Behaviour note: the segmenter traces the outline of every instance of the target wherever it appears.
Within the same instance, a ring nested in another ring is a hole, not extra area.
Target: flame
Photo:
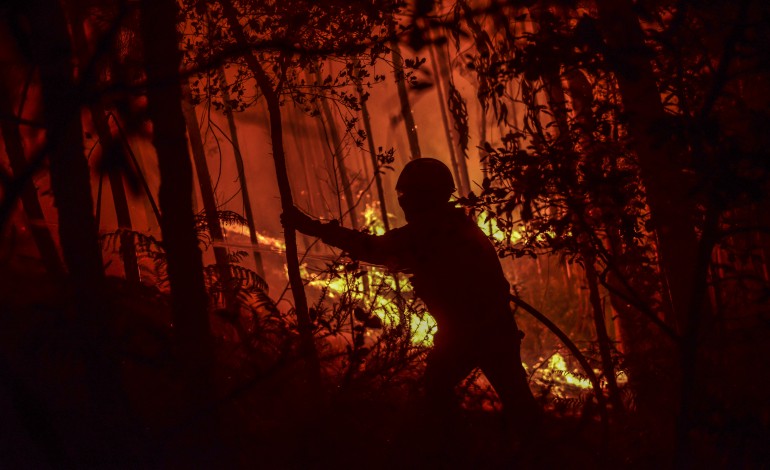
[[[285,252],[286,250],[285,242],[283,240],[266,235],[256,230],[256,236],[260,251],[266,249],[269,251],[281,253]],[[226,234],[234,234],[248,238],[250,237],[250,231],[248,226],[239,224],[229,224],[223,225],[223,229]],[[230,242],[225,243],[226,246],[246,247],[246,245]]]
[[[363,214],[365,226],[370,229],[371,233],[377,235],[381,235],[385,234],[385,228],[384,224],[378,216],[379,212],[378,205],[376,204],[366,204]],[[392,217],[392,214],[387,213],[387,217]]]
[[[309,286],[320,288],[326,287],[331,298],[339,297],[345,293],[351,295],[354,301],[361,305],[368,305],[372,313],[380,318],[386,326],[396,326],[400,320],[399,306],[390,298],[379,292],[377,286],[384,286],[386,291],[396,291],[405,294],[411,294],[413,289],[407,278],[398,275],[378,266],[368,266],[363,275],[356,277],[344,272],[344,267],[340,267],[340,275],[330,279],[312,279],[307,282]],[[411,337],[414,344],[429,346],[433,344],[433,336],[437,329],[435,319],[426,312],[423,316],[412,315],[410,322]],[[374,235],[381,235],[385,233],[385,227],[379,216],[379,207],[367,204],[363,213],[366,226]],[[308,279],[307,267],[303,265],[301,269],[304,278]],[[368,293],[365,286],[369,286]]]
[[[590,380],[579,375],[578,369],[569,370],[565,358],[557,352],[552,355],[548,360],[547,365],[541,367],[537,367],[533,374],[533,380],[549,385],[553,394],[560,398],[565,398],[576,390],[587,390],[593,388]],[[523,364],[526,371],[530,368],[527,365]]]
[[[285,242],[279,239],[267,236],[257,231],[256,235],[259,245],[267,247],[273,251],[282,252],[286,252],[286,247]],[[246,227],[246,235],[249,235],[249,231]]]
[[[514,230],[508,236],[498,225],[497,218],[487,211],[481,211],[477,218],[477,225],[485,235],[499,243],[507,241],[508,243],[513,244],[518,243],[523,237],[524,226],[520,226],[519,230]]]

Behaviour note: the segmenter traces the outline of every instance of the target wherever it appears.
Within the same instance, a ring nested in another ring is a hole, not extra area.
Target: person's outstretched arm
[[[281,216],[282,223],[287,228],[293,228],[307,235],[320,238],[326,243],[341,249],[350,254],[351,258],[374,264],[385,265],[391,268],[403,268],[405,252],[404,247],[402,229],[395,229],[384,235],[380,236],[367,234],[343,227],[336,221],[325,223],[313,219],[294,207],[292,211],[284,212]]]

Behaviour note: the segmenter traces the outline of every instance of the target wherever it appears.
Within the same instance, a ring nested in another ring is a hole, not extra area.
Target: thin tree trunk
[[[407,91],[405,74],[403,68],[403,60],[397,37],[391,43],[393,69],[398,92],[402,117],[403,119],[411,153],[410,160],[421,158],[421,154],[417,131]]]
[[[330,108],[328,103],[325,99],[321,99],[321,109],[324,119],[328,125],[333,148],[332,151],[332,156],[337,168],[341,182],[344,196],[346,200],[346,207],[351,221],[351,225],[354,230],[358,230],[359,226],[359,222],[355,209],[355,203],[350,180],[345,164],[342,149],[343,145],[341,136],[337,127],[335,118]],[[319,86],[322,82],[322,78],[318,70],[316,73],[316,81]]]
[[[472,190],[467,162],[467,150],[461,143],[459,126],[455,119],[455,115],[452,115],[452,121],[453,127],[458,131],[458,137],[456,145],[456,155],[460,176],[460,182],[457,184],[462,184],[467,192],[471,192]],[[448,46],[446,44],[443,46],[436,47],[437,59],[441,76],[447,80],[448,85],[447,100],[454,89],[450,58],[447,50]]]
[[[443,70],[440,72],[438,67],[434,44],[430,44],[429,48],[430,58],[433,74],[435,78],[436,90],[440,110],[451,163],[455,181],[458,191],[461,196],[467,195],[469,191],[462,176],[456,154],[454,142],[451,135],[450,124],[446,107],[445,99],[446,99],[443,89],[442,79]]]
[[[664,139],[655,129],[667,120],[649,59],[645,53],[644,34],[629,1],[597,0],[599,24],[608,43],[612,49],[611,64],[616,70],[617,81],[628,122],[628,129],[639,158],[639,166],[658,239],[661,268],[669,288],[669,293],[679,329],[684,329],[692,293],[697,241],[691,217],[694,204],[689,193],[690,185],[681,171],[684,149],[670,139]]]
[[[247,54],[244,58],[256,81],[258,86],[264,97],[268,108],[270,123],[271,140],[277,179],[283,211],[287,212],[294,209],[294,204],[287,170],[283,139],[283,129],[279,94],[281,85],[279,77],[276,88],[254,54]],[[320,383],[320,366],[314,342],[313,331],[313,324],[310,318],[304,287],[300,272],[295,230],[287,227],[284,233],[286,246],[287,267],[290,284],[294,298],[300,336],[301,352],[306,359],[307,371],[311,394],[316,391]],[[238,19],[237,11],[229,0],[220,0],[224,15],[237,42],[244,46],[248,44],[243,28]]]
[[[603,373],[608,385],[610,401],[616,414],[624,409],[615,374],[615,371],[611,352],[612,348],[610,339],[607,332],[606,327],[604,308],[601,301],[598,282],[598,276],[591,258],[584,260],[585,266],[585,271],[589,292],[589,297],[592,309],[593,317],[597,340],[599,347]]]
[[[193,172],[189,152],[182,106],[181,76],[179,72],[182,56],[178,48],[179,36],[176,29],[178,12],[177,4],[172,0],[142,0],[142,13],[141,32],[144,45],[147,79],[148,114],[153,124],[153,144],[156,150],[161,181],[158,200],[162,213],[161,228],[168,265],[168,274],[172,298],[173,322],[179,357],[189,381],[202,385],[205,389],[192,392],[207,395],[213,356],[213,344],[209,322],[201,252],[196,234],[192,203],[193,187]]]
[[[379,163],[377,159],[377,153],[371,125],[371,118],[368,109],[367,103],[358,71],[360,70],[360,64],[357,60],[354,70],[354,79],[361,109],[362,120],[364,124],[364,129],[367,135],[367,143],[373,167],[373,172],[376,185],[382,220],[386,231],[390,230],[384,191]]]
[[[29,223],[30,231],[40,254],[43,264],[48,272],[55,276],[60,276],[65,272],[55,243],[47,225],[34,183],[31,179],[25,183],[20,196],[24,211]],[[6,152],[13,175],[19,175],[23,173],[27,163],[24,150],[23,143],[18,124],[13,123],[10,119],[1,119],[0,125]],[[13,108],[10,84],[6,79],[0,92],[0,111],[3,115],[12,116],[16,114]]]
[[[74,455],[82,464],[87,460],[92,464],[119,455],[125,448],[130,417],[127,413],[125,396],[121,385],[119,364],[111,337],[111,311],[105,291],[106,286],[96,224],[94,218],[89,166],[84,154],[79,90],[74,85],[73,53],[66,18],[60,2],[52,0],[30,0],[24,4],[30,29],[29,48],[32,58],[38,66],[47,144],[51,185],[58,212],[60,243],[74,293],[74,301],[78,312],[73,335],[81,344],[90,404],[78,418],[86,423],[77,428],[83,432]],[[86,81],[90,78],[83,72],[79,78]]]
[[[110,166],[107,170],[118,224],[121,229],[133,230],[129,206],[122,175],[119,170]],[[116,159],[125,157],[109,156],[112,152],[122,152],[122,147],[115,140],[111,132],[107,118],[101,104],[92,104],[91,109],[91,116],[99,138],[103,159]],[[120,253],[126,278],[130,282],[139,283],[140,275],[135,245],[132,236],[123,236],[120,241]]]
[[[102,159],[106,164],[118,225],[122,229],[133,230],[132,226],[129,205],[121,173],[114,163],[124,159],[119,153],[122,149],[113,136],[105,110],[101,103],[97,101],[90,105],[91,118],[99,139]],[[86,36],[83,23],[84,19],[80,11],[76,11],[72,7],[72,25],[71,29],[74,43],[78,53],[78,62],[81,70],[85,68],[90,56],[89,46]],[[133,283],[138,283],[140,279],[139,268],[133,238],[129,236],[122,236],[120,242],[120,253],[124,268],[126,279]]]
[[[488,166],[486,162],[486,158],[488,154],[485,149],[485,145],[487,142],[487,108],[480,102],[479,138],[479,151],[478,149],[479,161],[484,179],[488,177]]]
[[[695,233],[693,216],[696,203],[691,196],[692,185],[682,170],[688,151],[661,131],[661,125],[666,122],[666,115],[660,96],[653,69],[646,51],[643,31],[629,0],[597,0],[599,25],[609,48],[607,55],[609,64],[614,69],[626,116],[628,131],[638,157],[641,175],[658,243],[659,262],[678,329],[683,334],[680,349],[680,408],[677,431],[679,465],[690,460],[690,435],[697,392],[694,381],[697,355],[697,328],[708,307],[698,296],[706,293],[699,288],[697,280],[706,274],[697,270],[707,270],[708,263],[701,263],[699,249],[702,245]]]
[[[225,308],[229,313],[228,317],[234,319],[231,323],[239,337],[241,343],[248,352],[254,352],[248,333],[239,321],[240,310],[236,301],[235,290],[230,264],[229,257],[219,216],[219,211],[206,158],[204,146],[195,109],[190,100],[189,86],[185,83],[182,87],[182,109],[185,119],[195,167],[203,204],[208,231],[211,236],[219,284]]]
[[[131,146],[130,142],[123,131],[120,123],[114,115],[110,113],[110,116],[117,127],[118,133],[126,153],[131,160],[137,175],[139,181],[146,195],[146,203],[150,206],[147,217],[149,226],[154,218],[159,226],[161,219],[161,214],[143,171],[136,154]]]
[[[190,92],[188,86],[185,82],[182,86],[182,110],[187,128],[194,166],[197,177],[206,220],[207,228],[212,240],[213,250],[216,262],[221,271],[221,281],[227,282],[225,273],[229,273],[229,260],[227,250],[224,243],[224,235],[219,217],[219,211],[206,159],[204,146],[195,109],[190,100]]]
[[[244,166],[243,159],[237,134],[237,129],[233,111],[229,104],[230,98],[227,88],[227,82],[224,68],[220,67],[218,70],[223,98],[225,105],[225,114],[227,119],[230,136],[230,140],[232,145],[240,184],[245,216],[247,221],[256,269],[257,272],[263,279],[265,276],[264,266],[261,254],[259,250],[259,246],[253,212],[251,204]]]
[[[629,277],[624,267],[615,265],[610,267],[604,282],[608,290],[611,305],[618,319],[620,338],[624,356],[624,361],[629,372],[629,383],[635,395],[636,408],[642,415],[653,416],[660,413],[670,401],[671,390],[661,386],[660,380],[665,374],[659,372],[666,369],[664,358],[669,355],[668,349],[670,345],[666,337],[657,337],[650,329],[651,318],[645,318],[645,313],[630,303],[629,299],[638,297],[638,292],[643,292],[643,287],[637,288],[634,284],[637,280],[633,277]],[[582,152],[592,152],[594,123],[591,110],[592,102],[592,89],[582,71],[574,70],[567,75],[567,83],[572,105],[572,110],[577,126],[575,131]],[[623,255],[624,250],[618,227],[611,224],[605,228],[607,242],[611,255],[616,258]]]

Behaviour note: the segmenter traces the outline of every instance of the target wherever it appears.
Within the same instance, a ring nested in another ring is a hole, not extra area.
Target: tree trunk
[[[602,370],[608,385],[610,401],[613,407],[613,411],[617,413],[623,410],[623,405],[615,374],[614,364],[612,358],[612,345],[606,329],[604,308],[601,301],[598,282],[598,276],[591,258],[584,260],[586,278],[589,290],[589,297],[592,309],[594,323],[602,364]]]
[[[118,225],[122,229],[132,230],[131,216],[120,167],[117,163],[125,159],[120,153],[123,149],[113,136],[105,110],[102,104],[97,101],[90,105],[90,112],[93,124],[98,136],[103,167],[108,174]],[[83,24],[84,18],[81,12],[72,7],[71,18],[73,42],[77,48],[79,69],[82,71],[86,68],[91,56]],[[133,283],[138,283],[140,279],[139,268],[133,238],[129,236],[122,236],[120,242],[120,253],[124,268],[126,279]]]
[[[129,206],[122,175],[119,169],[109,164],[107,169],[118,225],[121,229],[133,230]],[[116,142],[113,136],[106,116],[101,104],[92,104],[91,109],[91,116],[98,135],[102,153],[102,158],[115,160],[125,158],[121,156],[110,156],[110,154],[123,151],[120,143]],[[126,280],[133,283],[139,283],[140,275],[135,245],[132,236],[122,236],[120,242],[120,253],[124,268]]]
[[[47,226],[34,182],[30,180],[25,183],[20,196],[25,214],[28,220],[31,234],[41,256],[42,262],[48,272],[55,276],[60,276],[65,272],[55,243]],[[6,152],[13,175],[22,175],[27,165],[23,144],[18,124],[14,123],[9,119],[1,119],[0,125]],[[2,91],[0,91],[0,113],[7,116],[12,116],[16,115],[13,104],[11,83],[6,79],[2,85]]]
[[[230,97],[227,88],[227,82],[224,68],[220,67],[218,70],[225,109],[224,112],[227,118],[231,144],[232,144],[239,180],[244,208],[244,214],[247,221],[256,269],[256,271],[264,280],[265,274],[263,262],[259,247],[253,212],[251,204],[244,166],[243,159],[237,134],[237,129],[232,108],[229,103]]]
[[[693,184],[682,170],[686,163],[686,149],[665,134],[666,115],[657,86],[653,69],[646,51],[643,32],[630,1],[597,0],[600,27],[609,47],[607,54],[609,65],[614,68],[627,119],[628,130],[636,151],[652,220],[658,240],[660,266],[668,291],[675,321],[682,336],[680,360],[681,377],[679,425],[677,430],[680,458],[687,460],[689,436],[693,418],[692,413],[697,391],[694,385],[694,371],[697,366],[697,327],[709,306],[700,297],[706,293],[698,284],[699,279],[706,276],[708,262],[702,263],[699,249],[705,242],[699,242],[695,232],[693,216],[696,203],[692,197]]]
[[[313,336],[313,324],[310,318],[304,287],[300,272],[295,229],[287,228],[284,233],[286,246],[287,267],[290,284],[294,298],[299,331],[301,352],[306,361],[309,392],[312,397],[320,384],[320,367]],[[266,101],[269,113],[271,140],[277,179],[283,212],[293,210],[294,204],[287,170],[283,139],[283,129],[279,94],[281,85],[280,81],[275,87],[255,55],[249,53],[244,57]],[[224,15],[237,42],[243,46],[249,44],[238,18],[237,11],[229,0],[220,0]]]
[[[253,352],[252,344],[249,338],[249,334],[240,322],[240,310],[236,297],[236,288],[230,266],[229,255],[225,242],[219,215],[219,211],[206,159],[204,146],[195,109],[190,100],[190,94],[188,84],[182,84],[182,109],[186,123],[196,172],[202,199],[208,231],[211,237],[216,266],[219,287],[225,308],[233,320],[231,324],[236,331],[243,346],[248,353]]]
[[[51,0],[32,0],[24,3],[30,29],[29,48],[33,60],[38,66],[43,109],[42,117],[46,127],[46,147],[49,151],[51,186],[58,212],[60,242],[73,291],[77,314],[73,336],[81,344],[89,404],[86,410],[71,419],[84,421],[76,429],[80,434],[74,456],[81,464],[88,460],[92,464],[113,459],[125,450],[127,439],[131,439],[126,398],[121,384],[120,367],[112,338],[112,313],[105,291],[106,286],[96,224],[94,218],[89,166],[84,154],[80,102],[81,92],[74,84],[73,54],[65,15],[59,2]],[[79,78],[87,83],[89,77],[84,72]]]
[[[367,137],[368,148],[372,162],[375,181],[376,185],[382,220],[386,231],[390,230],[384,191],[379,163],[377,159],[377,153],[371,126],[371,120],[363,89],[361,80],[358,74],[361,65],[357,62],[355,69],[355,77],[354,79],[361,109],[362,119]]]
[[[421,158],[421,154],[417,131],[407,91],[405,73],[403,69],[403,61],[397,37],[391,42],[392,59],[396,84],[397,86],[402,116],[407,134],[411,154],[410,160]]]
[[[438,67],[434,45],[432,43],[428,50],[430,53],[430,63],[433,70],[433,74],[436,84],[436,95],[438,99],[439,110],[441,111],[441,121],[444,125],[444,134],[449,152],[449,159],[452,164],[452,169],[457,187],[457,192],[462,196],[467,195],[469,191],[465,185],[465,181],[462,178],[459,165],[457,159],[454,142],[452,139],[452,132],[449,127],[449,118],[447,114],[444,92],[444,87],[441,82],[442,78]]]
[[[453,121],[452,124],[458,133],[458,137],[456,145],[456,155],[460,177],[458,184],[462,185],[466,191],[471,192],[472,190],[467,162],[467,149],[461,144],[460,131],[461,125],[455,120],[455,116],[451,112]],[[437,59],[441,76],[447,80],[448,86],[448,91],[445,97],[447,100],[454,89],[450,58],[446,48],[449,46],[445,45],[436,47],[437,55]]]
[[[661,127],[667,120],[651,65],[645,52],[644,35],[629,1],[598,0],[599,24],[611,50],[609,62],[615,71],[627,119],[628,130],[638,157],[641,174],[658,240],[661,269],[668,285],[669,295],[679,329],[684,331],[692,295],[697,242],[692,218],[694,203],[690,194],[691,183],[687,180],[682,170],[685,151],[679,144],[664,136]]]
[[[146,64],[148,113],[153,125],[152,141],[156,150],[161,181],[158,199],[162,213],[161,231],[168,264],[168,274],[172,298],[173,323],[180,361],[188,379],[207,387],[213,356],[213,345],[207,309],[208,301],[205,288],[201,252],[196,234],[192,203],[193,187],[193,173],[188,147],[182,104],[181,78],[179,70],[182,58],[177,30],[178,6],[173,0],[142,0],[142,16],[141,29]],[[193,393],[208,393],[203,389]]]
[[[342,140],[337,127],[335,118],[330,108],[328,103],[325,99],[321,99],[321,110],[323,114],[323,118],[327,123],[329,128],[328,133],[331,137],[333,148],[331,149],[333,160],[337,166],[342,186],[343,193],[346,200],[346,207],[351,221],[351,225],[354,230],[358,230],[359,226],[359,222],[355,209],[355,202],[348,173],[344,161],[342,149],[343,145]],[[318,70],[316,73],[316,82],[318,86],[322,83],[322,78]]]

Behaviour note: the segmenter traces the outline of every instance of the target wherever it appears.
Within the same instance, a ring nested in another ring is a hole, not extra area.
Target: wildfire
[[[497,242],[504,242],[506,241],[511,244],[515,244],[523,238],[523,226],[518,230],[514,230],[508,236],[503,230],[499,228],[496,217],[495,217],[487,211],[482,211],[478,216],[476,220],[478,226],[486,236],[493,239]]]
[[[328,289],[329,296],[333,298],[346,294],[351,295],[354,301],[361,305],[366,305],[372,313],[380,318],[385,326],[394,326],[400,322],[401,314],[400,308],[389,293],[396,292],[408,296],[413,293],[413,289],[407,278],[390,272],[380,266],[368,265],[363,273],[356,275],[344,272],[344,267],[340,267],[340,275],[330,279],[312,279],[307,282],[309,286]],[[437,327],[434,319],[426,311],[423,316],[411,315],[410,324],[412,341],[416,344],[431,345]],[[381,235],[385,233],[385,227],[379,216],[379,207],[367,204],[363,213],[366,226],[372,234]],[[307,267],[303,264],[301,271],[306,279],[311,278],[307,274]]]
[[[557,352],[552,355],[545,366],[537,367],[532,374],[532,378],[536,381],[550,387],[553,394],[560,398],[565,398],[572,392],[579,390],[587,390],[593,388],[590,380],[579,375],[577,369],[569,370],[565,358]],[[528,366],[524,364],[525,370],[529,370]]]
[[[379,317],[386,326],[398,325],[401,317],[399,307],[394,301],[390,293],[399,292],[403,295],[412,296],[413,289],[407,278],[390,272],[378,266],[367,265],[363,274],[347,273],[344,267],[340,267],[339,275],[329,279],[318,278],[309,272],[307,263],[301,263],[300,270],[302,277],[307,280],[307,286],[318,288],[326,288],[330,299],[338,298],[344,294],[351,295],[354,302],[367,307],[375,315]],[[435,320],[427,313],[421,316],[413,315],[410,321],[411,337],[415,344],[431,345],[436,328]],[[367,204],[363,212],[366,227],[375,235],[385,234],[384,224],[379,216],[379,207],[375,204]],[[285,244],[282,240],[257,232],[257,238],[261,249],[281,253],[285,252]],[[249,237],[249,227],[238,225],[225,226],[226,232]],[[284,264],[284,272],[288,268]],[[232,243],[227,243],[232,246],[237,246]]]

